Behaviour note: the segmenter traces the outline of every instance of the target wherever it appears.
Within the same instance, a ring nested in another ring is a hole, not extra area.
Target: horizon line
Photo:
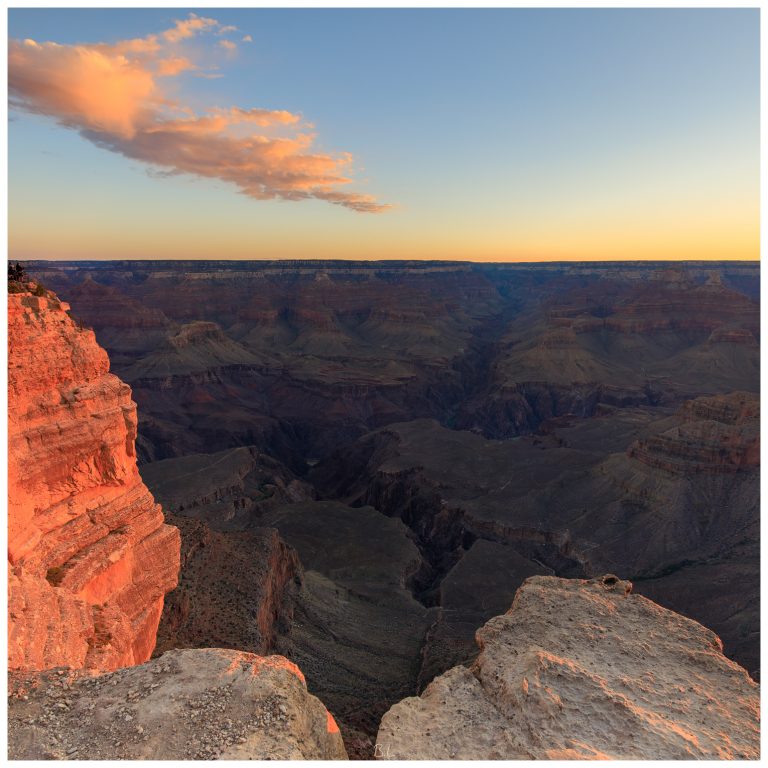
[[[364,264],[415,264],[498,265],[505,266],[568,265],[587,264],[594,265],[691,264],[740,264],[759,265],[762,259],[610,259],[558,259],[529,261],[523,260],[506,261],[459,259],[375,259],[313,258],[239,258],[235,259],[217,258],[108,258],[57,258],[49,259],[13,258],[9,256],[6,261],[11,262],[55,264],[80,263],[119,263],[123,262],[160,263],[239,263],[326,264],[341,263]]]

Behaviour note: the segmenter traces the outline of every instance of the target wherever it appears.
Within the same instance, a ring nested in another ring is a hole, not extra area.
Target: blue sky
[[[196,14],[236,28],[237,53],[221,58],[215,34],[199,35],[188,42],[196,64],[218,66],[216,80],[184,72],[163,88],[199,116],[214,107],[289,111],[314,125],[313,153],[352,153],[355,169],[344,189],[394,206],[379,213],[358,212],[321,196],[298,200],[252,198],[227,179],[184,174],[158,178],[146,161],[96,146],[73,128],[58,124],[62,114],[38,102],[35,115],[13,108],[9,133],[10,256],[22,258],[239,257],[450,258],[509,260],[636,258],[757,258],[759,238],[759,15],[757,10],[522,10],[330,10],[192,9]],[[9,37],[69,45],[117,42],[161,32],[188,15],[183,9],[78,10],[10,10]],[[19,66],[36,66],[28,55]]]

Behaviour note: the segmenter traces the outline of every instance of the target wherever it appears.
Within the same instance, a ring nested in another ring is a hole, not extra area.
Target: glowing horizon
[[[756,9],[526,10],[374,10],[160,9],[9,9],[9,258],[22,260],[171,259],[387,259],[489,262],[759,260],[759,13]]]

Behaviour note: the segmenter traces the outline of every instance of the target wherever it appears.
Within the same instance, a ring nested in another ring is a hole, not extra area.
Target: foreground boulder
[[[11,673],[8,728],[9,758],[21,760],[52,759],[158,759],[347,759],[337,724],[320,701],[308,693],[303,675],[296,666],[281,656],[260,656],[239,651],[217,649],[175,650],[144,664],[93,677],[84,672],[59,669],[36,674]]]
[[[419,698],[407,698],[390,709],[382,719],[375,754],[386,759],[759,759],[759,688],[741,667],[723,656],[721,640],[708,629],[631,592],[632,584],[612,576],[586,581],[537,576],[524,582],[507,614],[492,619],[476,633],[481,652],[471,669],[457,666],[434,680]]]
[[[152,653],[165,594],[176,586],[179,567],[179,530],[164,524],[162,511],[138,474],[135,451],[137,416],[130,388],[109,372],[109,359],[90,330],[80,327],[67,313],[68,306],[38,287],[36,294],[26,291],[8,296],[8,344],[9,466],[8,551],[9,607],[8,661],[10,669],[38,670],[59,666],[105,671],[146,661]]]

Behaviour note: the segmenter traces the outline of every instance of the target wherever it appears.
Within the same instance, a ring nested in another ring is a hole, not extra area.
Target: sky
[[[9,257],[14,259],[243,258],[451,259],[489,261],[759,258],[759,11],[755,9],[402,9],[9,9]]]

